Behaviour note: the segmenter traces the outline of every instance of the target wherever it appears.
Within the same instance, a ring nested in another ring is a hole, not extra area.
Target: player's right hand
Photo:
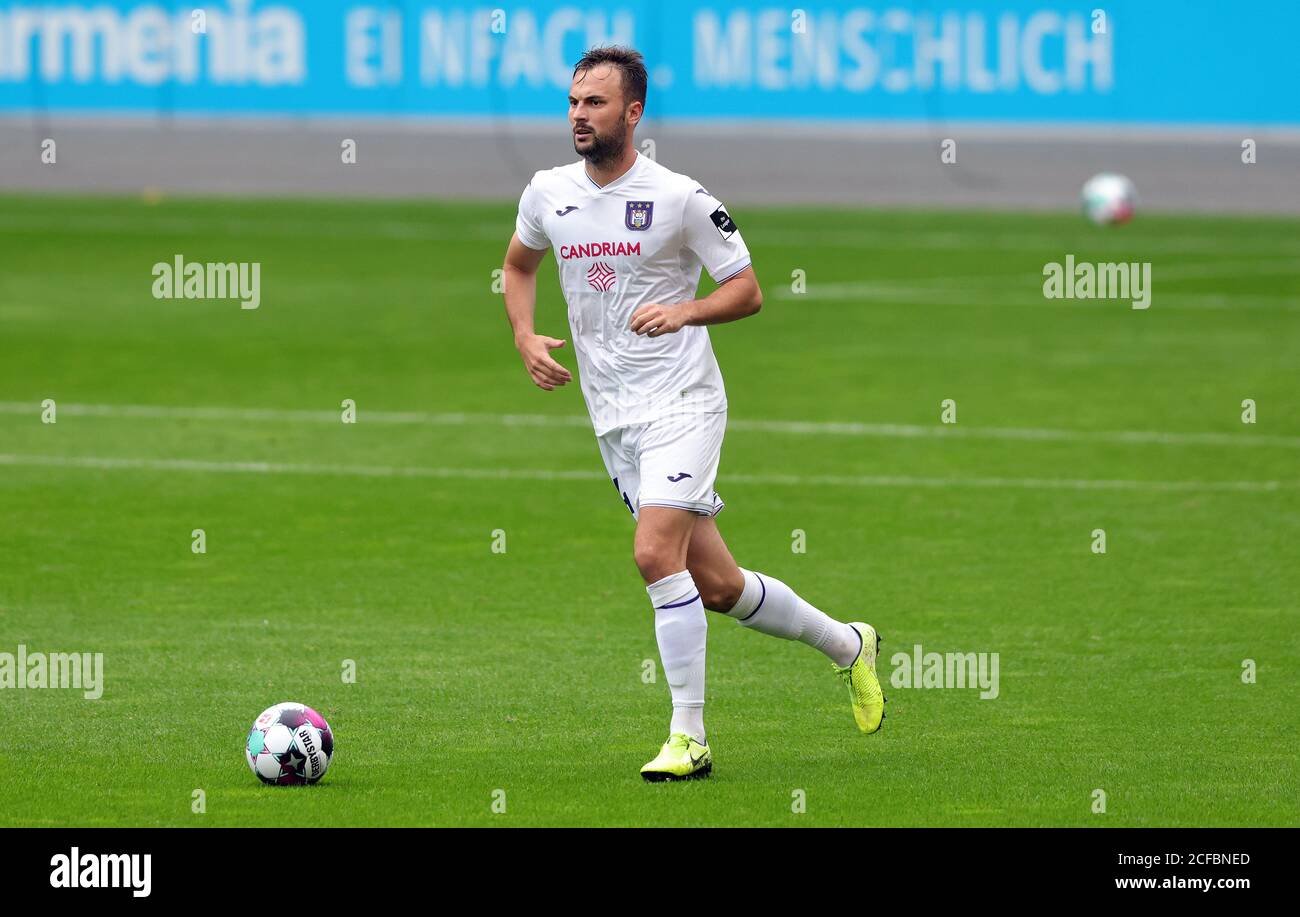
[[[568,370],[550,356],[550,350],[565,346],[565,341],[542,335],[533,334],[522,339],[517,345],[525,366],[535,384],[545,390],[550,391],[571,381],[571,375]]]

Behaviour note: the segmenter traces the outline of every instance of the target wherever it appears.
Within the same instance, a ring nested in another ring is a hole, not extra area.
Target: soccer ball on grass
[[[262,782],[275,785],[294,785],[315,783],[322,778],[330,764],[334,750],[333,732],[323,717],[312,708],[300,704],[285,702],[268,708],[255,721],[246,741],[246,760],[252,770]]]

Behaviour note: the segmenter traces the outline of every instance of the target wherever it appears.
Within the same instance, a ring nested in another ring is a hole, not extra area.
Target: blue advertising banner
[[[536,0],[523,4],[338,0],[228,0],[190,3],[95,0],[82,3],[0,1],[0,112],[164,112],[205,114],[449,116],[541,116],[563,111],[574,62],[590,45],[630,43],[645,53],[651,77],[648,117],[706,119],[747,118],[917,121],[932,119],[1005,122],[1300,125],[1300,1],[1242,3],[1218,0],[892,0],[779,6],[772,3],[610,0],[599,4]]]

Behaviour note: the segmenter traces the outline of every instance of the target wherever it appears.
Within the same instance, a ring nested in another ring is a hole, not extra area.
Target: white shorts
[[[724,412],[675,414],[647,422],[618,427],[596,438],[600,453],[620,499],[637,519],[639,507],[650,505],[683,508],[701,515],[715,516],[725,505],[713,488],[718,470],[727,416]]]

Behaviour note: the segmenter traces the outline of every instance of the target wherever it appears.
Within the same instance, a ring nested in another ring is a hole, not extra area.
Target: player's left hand
[[[678,332],[687,322],[686,310],[678,306],[651,303],[643,306],[635,311],[631,318],[630,329],[638,335],[644,334],[651,337]]]

